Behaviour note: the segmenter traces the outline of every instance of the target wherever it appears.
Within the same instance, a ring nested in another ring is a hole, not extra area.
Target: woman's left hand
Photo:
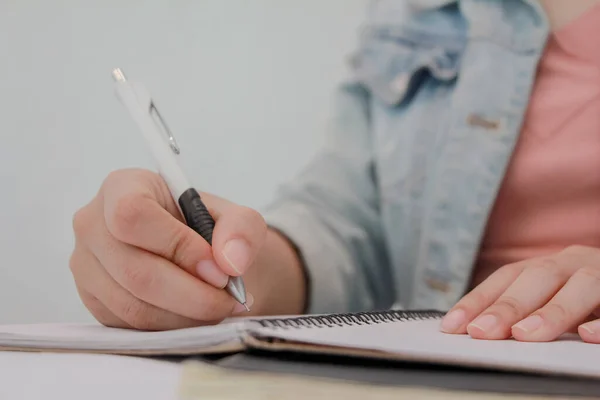
[[[551,341],[567,332],[576,331],[585,342],[600,343],[600,249],[581,246],[573,246],[550,256],[531,259],[504,266],[492,274],[483,282],[460,300],[444,317],[441,328],[446,333],[467,334],[476,339],[505,339],[513,337],[517,340],[534,342]]]

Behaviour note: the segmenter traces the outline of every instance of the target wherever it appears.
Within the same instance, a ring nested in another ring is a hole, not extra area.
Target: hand
[[[246,272],[263,244],[266,232],[265,222],[257,212],[207,194],[200,194],[216,221],[212,248],[201,236],[185,225],[164,181],[156,174],[143,170],[123,170],[109,174],[95,198],[76,213],[74,219],[75,247],[70,260],[70,266],[78,292],[84,304],[99,322],[107,326],[151,330],[162,330],[216,323],[245,309],[223,289],[229,276],[237,276]],[[254,301],[249,292],[247,298],[249,305]]]
[[[442,322],[441,328],[443,332],[462,334],[467,333],[475,339],[506,339],[511,337],[520,341],[542,342],[554,340],[564,333],[576,331],[585,342],[600,343],[600,271],[600,249],[590,247],[574,246],[550,256],[531,259],[502,267],[464,297],[451,309]]]

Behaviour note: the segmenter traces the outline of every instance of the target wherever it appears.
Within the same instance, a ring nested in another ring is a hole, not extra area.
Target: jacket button
[[[432,289],[442,292],[446,293],[450,292],[450,285],[446,282],[442,281],[438,279],[431,278],[427,278],[426,280],[426,284]]]
[[[490,130],[498,130],[500,126],[500,122],[495,120],[491,120],[483,117],[477,114],[470,114],[467,119],[467,123],[471,126],[478,127]]]

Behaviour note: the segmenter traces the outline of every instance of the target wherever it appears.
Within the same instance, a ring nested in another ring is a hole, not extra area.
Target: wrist
[[[247,290],[254,296],[254,304],[251,311],[253,315],[266,315],[301,314],[305,312],[307,286],[307,282],[301,261],[298,253],[294,246],[284,235],[273,229],[269,229],[264,244],[253,265],[245,275]]]

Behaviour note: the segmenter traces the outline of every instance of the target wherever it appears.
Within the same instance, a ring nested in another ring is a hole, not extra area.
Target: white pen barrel
[[[167,184],[174,200],[183,215],[187,225],[199,234],[212,246],[212,234],[215,222],[196,190],[191,187],[178,162],[176,156],[179,152],[175,140],[156,109],[153,105],[151,96],[143,85],[126,80],[120,69],[115,69],[112,74],[116,81],[116,92],[118,97],[130,113],[146,141],[158,164],[159,173]],[[245,306],[247,310],[245,289],[242,277],[231,277],[225,288],[236,300]],[[153,114],[159,121],[153,119]]]
[[[150,109],[152,102],[150,95],[143,86],[129,81],[116,83],[116,92],[119,98],[131,114],[134,120],[145,139],[155,159],[158,163],[158,169],[160,174],[167,184],[171,192],[173,198],[176,203],[183,193],[190,188],[190,184],[184,174],[179,164],[175,155],[169,146],[165,133],[160,132],[151,116]]]

